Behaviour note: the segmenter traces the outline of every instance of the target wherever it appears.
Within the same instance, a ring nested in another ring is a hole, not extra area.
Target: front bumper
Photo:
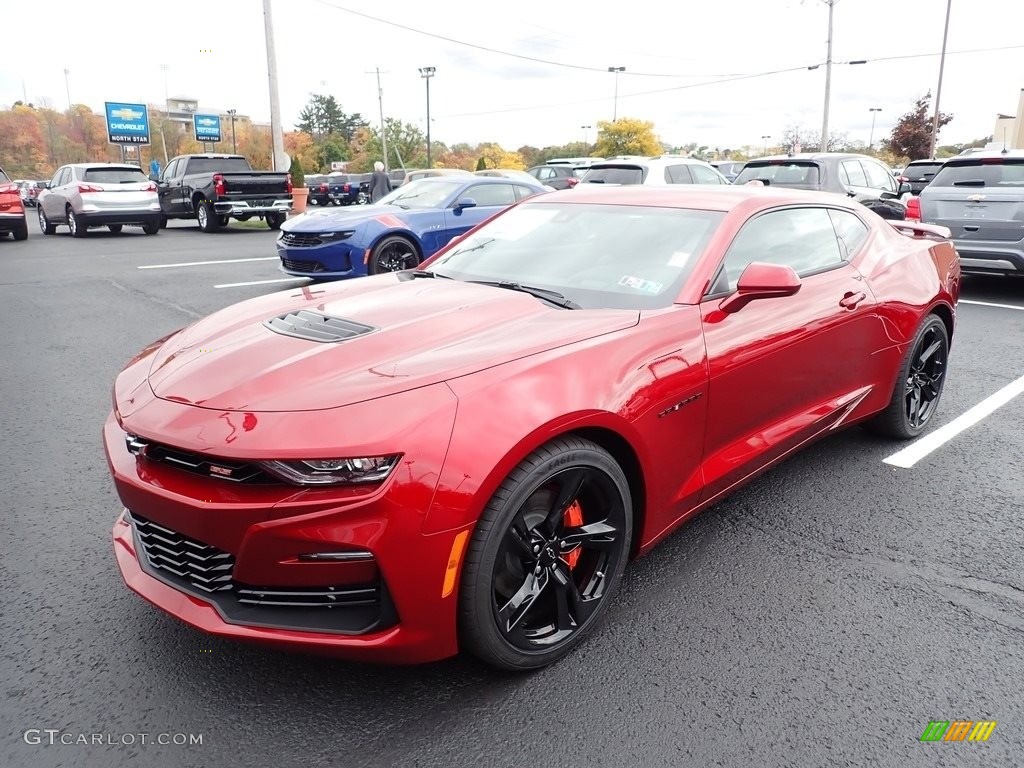
[[[353,278],[367,275],[367,268],[364,262],[365,250],[353,247],[344,241],[302,248],[282,246],[278,241],[277,249],[281,262],[279,268],[281,272],[290,276],[311,278],[315,280],[333,280]]]
[[[446,445],[454,414],[454,401],[435,396],[421,443],[412,435],[406,442],[419,460],[407,461],[381,486],[306,489],[282,484],[245,484],[194,473],[129,452],[124,429],[148,433],[217,435],[222,420],[207,410],[150,398],[144,385],[132,394],[149,401],[120,424],[115,413],[104,424],[104,445],[117,492],[126,509],[115,521],[112,534],[117,563],[127,586],[149,602],[191,626],[217,636],[353,659],[389,663],[423,663],[457,654],[456,591],[442,594],[456,536],[466,527],[434,533],[423,527],[435,489],[412,476],[412,468],[437,478],[443,459],[429,458],[431,442]],[[285,425],[294,425],[296,435],[311,435],[309,424],[326,420],[323,411],[262,415],[246,436],[266,430],[265,439],[281,440]],[[378,599],[371,605],[350,603],[310,606],[304,596],[325,594],[325,590],[352,591],[376,584]],[[308,561],[303,553],[368,552],[369,561]],[[211,593],[204,578],[221,556],[230,563]],[[363,419],[349,408],[337,418],[349,427]],[[183,545],[191,547],[187,564],[182,559]]]

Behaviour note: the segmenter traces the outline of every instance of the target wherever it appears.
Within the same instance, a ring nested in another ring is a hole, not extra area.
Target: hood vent
[[[263,325],[277,333],[315,342],[332,343],[342,341],[369,333],[376,329],[370,326],[308,310],[298,310],[265,321]]]

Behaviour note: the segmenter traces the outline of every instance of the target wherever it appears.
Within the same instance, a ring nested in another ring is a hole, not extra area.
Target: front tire
[[[629,556],[632,537],[632,502],[627,478],[614,458],[596,443],[577,437],[561,437],[536,450],[511,472],[485,507],[468,548],[461,577],[459,631],[461,646],[491,666],[516,671],[538,669],[559,660],[584,640],[600,619],[617,587]]]
[[[53,235],[56,231],[56,225],[50,222],[49,222],[41,205],[37,206],[37,213],[40,231],[45,235]]]
[[[948,332],[943,321],[935,315],[929,315],[919,328],[902,363],[889,405],[865,425],[872,431],[890,437],[903,440],[915,438],[923,432],[936,412],[943,389],[947,367],[949,344]]]
[[[145,235],[157,235],[162,227],[162,218],[155,218],[142,224],[142,228]]]
[[[396,235],[383,238],[373,249],[368,264],[369,274],[374,275],[414,268],[418,265],[419,259],[415,247],[407,238]]]

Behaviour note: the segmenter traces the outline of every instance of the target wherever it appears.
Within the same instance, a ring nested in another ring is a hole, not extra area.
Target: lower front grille
[[[287,269],[298,272],[316,273],[328,271],[322,263],[315,261],[298,260],[286,258],[282,258],[282,264]]]
[[[129,511],[128,518],[132,525],[138,545],[140,564],[149,575],[171,586],[211,602],[227,623],[354,634],[394,624],[397,620],[393,606],[381,580],[370,584],[307,587],[285,586],[255,586],[236,582],[233,577],[235,561],[231,554],[177,532]]]

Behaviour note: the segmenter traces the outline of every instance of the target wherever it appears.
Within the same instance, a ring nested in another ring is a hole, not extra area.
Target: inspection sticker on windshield
[[[691,253],[686,251],[674,251],[670,257],[667,266],[674,267],[685,267],[691,257]]]
[[[623,275],[618,282],[618,285],[631,288],[653,294],[661,293],[664,284],[628,275]]]

